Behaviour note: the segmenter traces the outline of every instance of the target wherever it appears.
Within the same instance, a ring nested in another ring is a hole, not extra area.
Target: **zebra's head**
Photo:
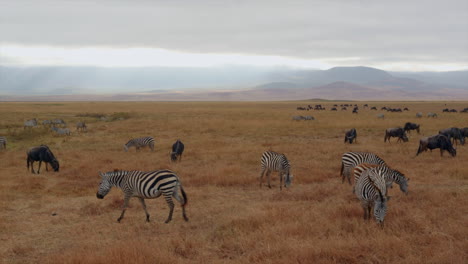
[[[293,177],[293,175],[288,172],[289,173],[285,173],[284,176],[284,187],[289,187],[291,185]]]
[[[408,181],[410,180],[409,178],[405,178],[403,174],[402,177],[403,175],[400,185],[400,190],[407,195],[408,193]]]
[[[376,220],[380,225],[383,228],[385,216],[386,216],[387,208],[387,203],[390,199],[390,197],[389,196],[385,196],[379,195],[379,197],[375,200],[374,209],[374,215]]]
[[[104,174],[100,172],[99,173],[101,177],[101,181],[98,188],[96,195],[98,199],[103,199],[109,192],[112,186],[111,185],[108,178],[107,174]]]
[[[128,152],[128,148],[127,144],[124,144],[124,151],[127,152]]]

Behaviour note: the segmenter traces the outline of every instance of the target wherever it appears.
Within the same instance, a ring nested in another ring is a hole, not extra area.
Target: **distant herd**
[[[393,182],[398,183],[403,193],[408,194],[408,179],[400,172],[391,168],[376,154],[364,152],[348,152],[343,154],[341,171],[342,181],[346,179],[351,185],[351,174],[354,173],[354,184],[353,191],[363,207],[365,220],[370,218],[372,208],[375,219],[383,226],[388,200],[387,191]],[[124,215],[130,197],[137,197],[140,201],[146,214],[146,220],[149,221],[149,217],[144,200],[158,197],[163,195],[170,208],[170,212],[166,223],[171,222],[174,206],[172,198],[180,202],[183,210],[183,218],[188,221],[185,211],[187,196],[181,184],[178,176],[170,170],[162,170],[149,172],[116,170],[112,172],[100,173],[101,181],[96,197],[102,199],[109,192],[112,186],[121,188],[124,193],[124,208],[118,220],[120,222]],[[453,127],[441,130],[439,134],[428,137],[421,138],[416,155],[428,150],[439,149],[442,157],[444,151],[449,152],[452,157],[456,157],[456,149],[452,146],[459,143],[463,146],[468,135],[468,127],[462,128]],[[279,172],[280,190],[291,185],[293,176],[290,172],[291,166],[285,154],[269,151],[265,151],[261,158],[260,188],[262,184],[264,174],[266,174],[268,185],[271,189],[270,178],[271,172]],[[34,162],[39,161],[38,174],[43,161],[48,171],[48,163],[55,172],[59,171],[60,165],[50,148],[45,144],[28,149],[27,154],[27,169],[31,168],[31,173],[36,173],[33,166]],[[420,134],[420,124],[408,122],[402,127],[389,128],[385,130],[384,142],[390,141],[391,137],[396,137],[398,141],[408,142],[407,134],[414,130]],[[154,137],[131,138],[123,147],[124,151],[128,151],[132,146],[138,151],[143,147],[147,147],[154,152]],[[41,125],[51,127],[51,130],[60,135],[70,136],[71,132],[66,126],[66,122],[60,118],[52,120],[44,120]],[[182,141],[178,140],[172,145],[170,156],[171,161],[181,161],[185,146]],[[344,142],[352,144],[357,142],[357,130],[353,128],[345,132]],[[296,110],[313,110],[322,111],[327,109],[318,103],[316,106],[309,105],[305,107],[299,106]],[[358,114],[359,107],[355,104],[340,104],[341,110],[347,110],[348,106],[353,108],[352,112]],[[38,126],[38,122],[35,118],[24,122],[24,129]],[[83,122],[77,122],[76,131],[87,132],[87,125]],[[395,108],[383,107],[380,109],[392,112],[408,111],[408,108]],[[0,136],[0,150],[6,150],[7,140],[5,136]],[[292,120],[316,120],[311,116],[294,116]],[[457,112],[456,110],[445,108],[442,112]],[[330,111],[337,111],[338,105],[334,104]],[[437,117],[436,113],[428,113],[428,117]],[[465,108],[459,112],[468,112],[468,108]],[[417,113],[415,117],[422,117],[422,113]],[[378,118],[384,118],[384,114],[378,114]],[[362,108],[370,108],[365,103]],[[375,106],[369,110],[378,110]]]

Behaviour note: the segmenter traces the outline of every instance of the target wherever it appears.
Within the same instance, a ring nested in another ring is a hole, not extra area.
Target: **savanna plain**
[[[443,108],[464,109],[468,102],[302,102],[108,102],[0,103],[0,136],[7,136],[7,149],[0,152],[0,258],[3,263],[468,263],[468,145],[457,147],[457,157],[452,157],[445,151],[443,158],[437,150],[416,155],[421,137],[437,134],[441,128],[468,127],[468,113],[442,113]],[[352,186],[340,180],[341,155],[348,151],[368,151],[378,154],[391,167],[400,171],[410,178],[408,195],[403,194],[395,184],[389,191],[390,199],[383,229],[374,220],[366,221],[359,201],[352,192]],[[183,220],[180,206],[177,202],[172,222],[164,224],[169,209],[163,197],[146,201],[152,222],[147,223],[140,203],[133,197],[122,223],[117,223],[123,201],[122,191],[115,188],[101,201],[95,197],[100,178],[99,173],[115,169],[148,171],[169,168],[178,174],[188,197],[187,212],[189,222]],[[284,153],[290,161],[294,178],[291,186],[280,191],[278,173],[272,173],[272,188],[259,186],[261,154],[267,150]],[[60,162],[60,172],[46,171],[43,164],[40,174],[32,174],[26,167],[26,152],[29,147],[47,144]],[[71,136],[57,136],[48,127],[23,128],[23,121],[33,118],[41,120],[60,118],[65,120],[72,132]],[[411,132],[408,142],[384,142],[384,132],[387,128],[403,126],[407,122],[421,123],[421,133]],[[156,140],[154,153],[147,148],[125,152],[122,147],[130,138],[152,136]],[[171,146],[178,138],[186,145],[182,161],[173,163],[170,159]],[[333,112],[328,109],[335,104],[350,103],[360,106],[359,114],[352,114],[350,110]],[[357,129],[357,144],[344,144],[344,133],[353,127]],[[327,111],[297,111],[296,106],[322,104]],[[402,113],[382,112],[381,106],[410,108]],[[294,115],[313,115],[314,121],[292,121]],[[77,132],[74,125],[79,121],[86,121],[88,132]],[[366,103],[379,108],[374,112],[361,106]],[[437,112],[438,118],[425,117],[428,112]],[[423,118],[416,118],[416,112],[423,112]],[[385,119],[376,118],[379,113],[385,113]]]

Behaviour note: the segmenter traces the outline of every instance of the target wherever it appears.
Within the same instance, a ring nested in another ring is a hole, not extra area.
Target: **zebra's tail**
[[[182,194],[184,201],[184,203],[180,206],[185,207],[187,205],[188,199],[187,201],[187,196],[181,184],[180,186],[181,194]]]

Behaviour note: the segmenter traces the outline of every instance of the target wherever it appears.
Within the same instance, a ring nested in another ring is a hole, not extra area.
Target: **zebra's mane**
[[[367,175],[370,182],[375,188],[378,191],[380,199],[383,202],[384,201],[383,192],[378,186],[375,182],[373,178],[373,177],[370,176],[368,172],[368,175]]]

